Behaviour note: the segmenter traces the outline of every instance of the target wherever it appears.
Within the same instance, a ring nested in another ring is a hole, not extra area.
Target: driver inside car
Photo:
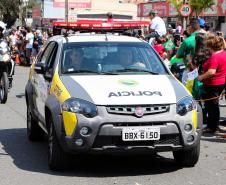
[[[81,70],[83,67],[83,53],[82,49],[75,49],[77,50],[73,50],[69,51],[67,55],[66,56],[64,66],[65,71],[71,72],[69,71]]]
[[[64,66],[63,68],[65,72],[69,72],[84,71],[91,71],[96,72],[97,70],[97,64],[92,61],[91,61],[84,57],[84,52],[81,48],[77,48],[69,51],[68,52],[65,57]]]

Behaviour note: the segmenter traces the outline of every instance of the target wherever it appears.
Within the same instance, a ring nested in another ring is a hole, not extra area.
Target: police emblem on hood
[[[142,117],[144,115],[144,111],[142,107],[136,107],[134,113],[137,117]]]

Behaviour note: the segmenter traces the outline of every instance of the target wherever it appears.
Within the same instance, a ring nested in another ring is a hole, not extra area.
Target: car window
[[[39,62],[44,64],[44,63],[48,65],[48,58],[51,54],[53,49],[54,49],[55,43],[54,42],[50,42],[52,43],[48,43],[50,44],[46,47],[38,61]]]
[[[78,73],[83,72],[89,73],[93,72],[98,73],[105,72],[121,74],[133,73],[134,74],[145,74],[148,72],[159,74],[168,74],[167,70],[160,59],[150,46],[146,43],[140,42],[105,42],[91,42],[89,43],[65,43],[63,47],[62,57],[61,64],[62,73]]]
[[[54,44],[53,49],[51,52],[51,54],[48,59],[47,62],[47,64],[46,64],[48,68],[53,68],[55,60],[57,54],[58,44],[56,43],[51,43]]]

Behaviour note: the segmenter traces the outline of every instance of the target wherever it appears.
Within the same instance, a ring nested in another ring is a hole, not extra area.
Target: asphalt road
[[[201,147],[201,155],[198,164],[192,168],[180,168],[175,164],[171,153],[164,153],[154,156],[137,155],[128,157],[126,156],[93,156],[85,157],[82,162],[78,165],[72,163],[70,168],[62,172],[53,172],[48,169],[47,160],[47,142],[33,143],[28,141],[26,135],[26,108],[24,94],[24,89],[28,77],[29,67],[16,67],[16,72],[13,87],[10,92],[8,102],[4,105],[0,105],[0,185],[37,185],[95,185],[109,185],[113,184],[122,185],[195,185],[226,185],[226,139],[212,138],[202,138]]]

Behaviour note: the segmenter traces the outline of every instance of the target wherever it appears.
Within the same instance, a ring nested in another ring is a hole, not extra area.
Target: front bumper
[[[104,106],[98,106],[98,115],[94,118],[87,118],[81,114],[77,114],[77,125],[72,135],[73,136],[65,136],[64,128],[58,129],[56,130],[60,131],[57,134],[62,147],[66,151],[71,153],[84,152],[98,152],[109,151],[111,152],[136,151],[140,150],[145,151],[150,150],[158,152],[163,151],[185,150],[196,146],[199,141],[201,136],[202,120],[202,112],[200,107],[198,108],[197,115],[197,129],[193,128],[191,132],[186,132],[184,129],[185,124],[191,123],[192,112],[187,113],[185,116],[180,116],[176,114],[176,105],[170,105],[170,111],[160,114],[146,115],[141,118],[136,117],[131,115],[124,115],[112,114],[108,113]],[[122,141],[122,128],[131,126],[160,126],[160,140],[152,141]],[[90,128],[90,133],[86,136],[80,135],[80,130],[82,127],[86,127]],[[83,141],[82,147],[75,144],[76,139],[82,139]],[[194,136],[194,142],[187,142],[187,140],[190,135]],[[58,126],[63,124],[63,120],[61,115],[59,120]]]

